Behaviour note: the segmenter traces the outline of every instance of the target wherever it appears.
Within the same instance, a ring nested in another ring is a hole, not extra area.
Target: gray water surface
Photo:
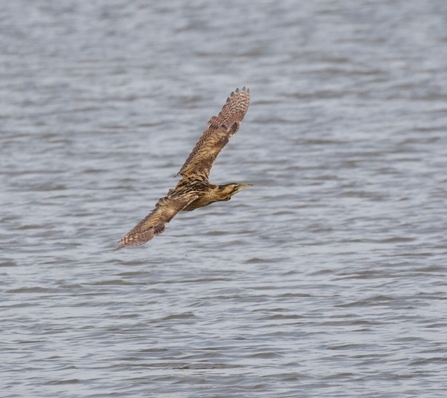
[[[447,4],[444,0],[362,1],[323,0],[304,2],[267,0],[254,3],[233,1],[32,1],[0,1],[0,397],[443,397],[447,388],[447,189]],[[245,85],[251,89],[252,103],[241,128],[219,157],[211,175],[212,183],[241,182],[255,184],[229,201],[177,216],[162,235],[140,248],[113,251],[119,240],[177,183],[176,175],[212,115],[217,113],[232,90]]]

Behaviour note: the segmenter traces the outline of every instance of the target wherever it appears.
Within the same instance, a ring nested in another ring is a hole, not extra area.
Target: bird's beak
[[[252,184],[240,184],[237,188],[237,192],[239,192],[243,190],[252,186],[254,185]]]

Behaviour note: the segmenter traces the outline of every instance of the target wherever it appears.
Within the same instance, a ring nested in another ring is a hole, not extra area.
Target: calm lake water
[[[446,0],[310,1],[265,0],[256,2],[175,0],[167,1],[4,1],[0,1],[0,387],[1,397],[444,397],[447,390],[447,4]],[[165,233],[140,248],[113,251],[118,241],[177,183],[176,175],[212,115],[217,113],[232,90],[245,85],[251,89],[252,103],[239,132],[219,157],[210,179],[216,183],[239,182],[255,184],[229,201],[176,216]]]

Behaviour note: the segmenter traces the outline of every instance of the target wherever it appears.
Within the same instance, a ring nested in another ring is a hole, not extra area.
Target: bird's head
[[[220,192],[225,199],[223,200],[230,200],[232,196],[241,191],[254,185],[250,184],[230,183],[230,184],[221,185],[219,186],[220,190]]]

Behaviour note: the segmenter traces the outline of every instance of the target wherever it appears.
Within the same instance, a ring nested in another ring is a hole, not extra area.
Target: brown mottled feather
[[[175,215],[198,197],[197,193],[191,192],[187,192],[179,196],[175,194],[174,190],[170,190],[166,197],[159,199],[155,207],[148,216],[141,221],[125,236],[120,241],[120,245],[116,250],[120,249],[126,246],[136,247],[141,245],[152,239],[155,236],[160,234],[165,231],[166,226]]]
[[[229,200],[231,196],[248,186],[250,184],[229,184],[220,186],[208,183],[210,171],[219,153],[237,131],[248,109],[250,97],[250,92],[245,87],[241,90],[237,89],[230,96],[218,116],[213,116],[208,123],[208,129],[203,133],[192,152],[179,172],[183,177],[174,189],[170,189],[166,197],[160,199],[149,215],[141,221],[125,236],[121,239],[118,249],[128,246],[134,247],[142,245],[164,231],[170,220],[179,212],[183,210],[190,211],[200,207],[206,206],[216,201]],[[235,186],[239,187],[235,191]]]
[[[212,167],[219,153],[238,130],[240,123],[243,119],[249,107],[250,95],[249,89],[244,88],[241,90],[238,89],[230,95],[218,116],[213,116],[208,123],[208,129],[204,131],[193,150],[182,167],[178,174],[184,177],[199,174],[208,179]]]

